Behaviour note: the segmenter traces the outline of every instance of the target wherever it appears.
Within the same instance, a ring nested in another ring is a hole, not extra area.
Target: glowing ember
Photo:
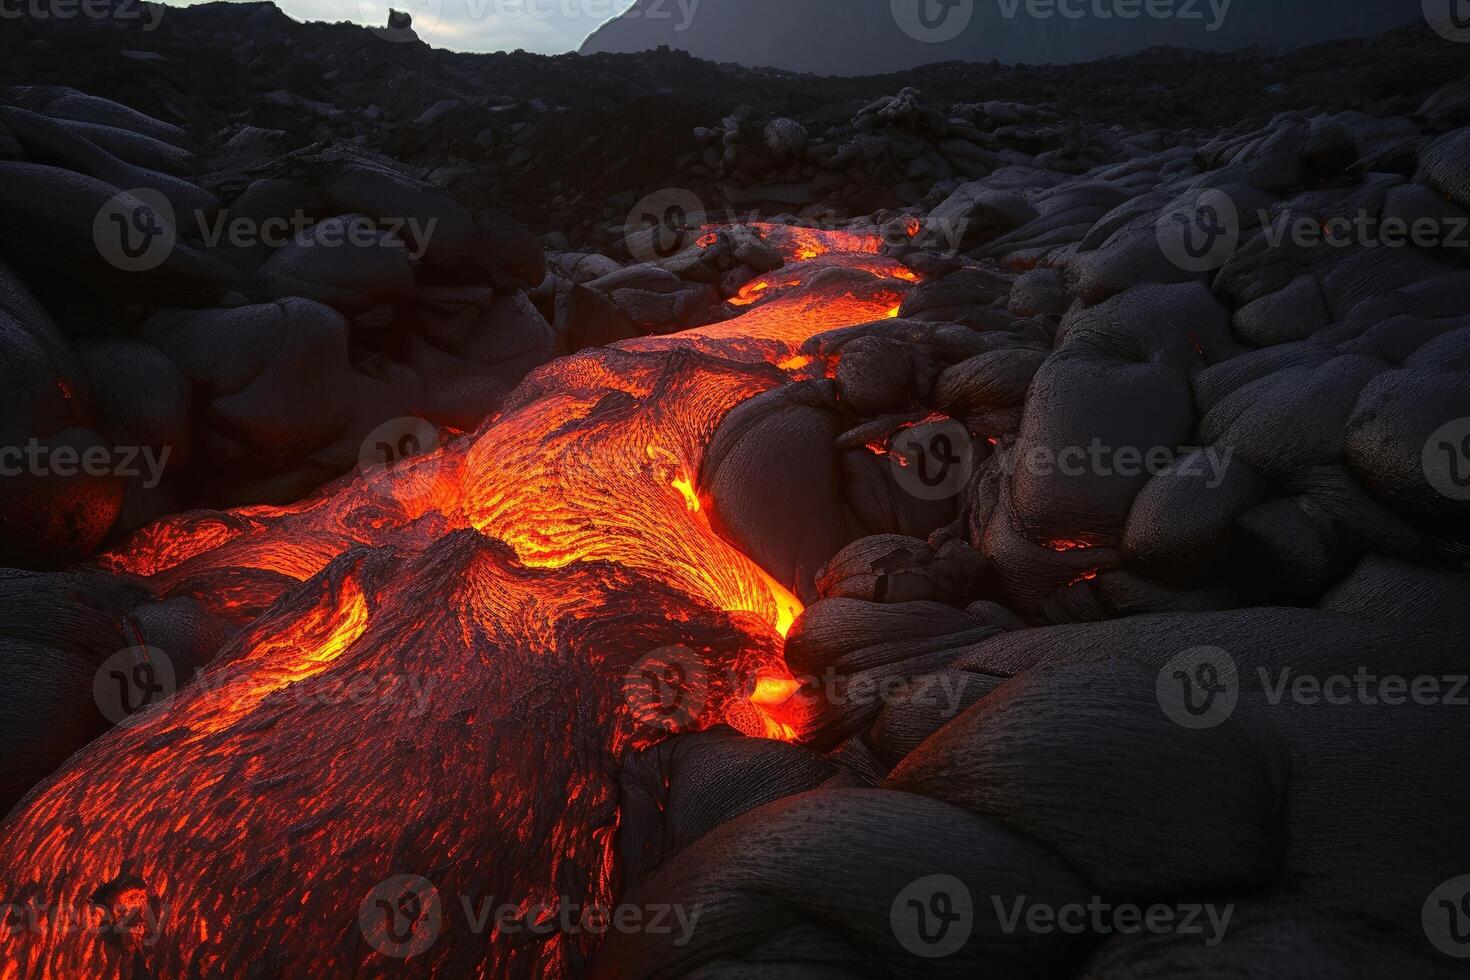
[[[378,883],[404,873],[431,876],[444,900],[443,936],[413,962],[414,973],[445,976],[560,977],[575,974],[598,940],[592,933],[507,937],[498,927],[476,936],[455,912],[463,902],[514,903],[529,923],[562,900],[609,904],[616,893],[616,758],[669,732],[727,722],[748,733],[793,739],[802,725],[794,683],[779,656],[780,638],[802,608],[794,595],[715,533],[691,479],[715,428],[732,406],[790,379],[783,371],[806,366],[795,347],[815,332],[885,316],[908,288],[872,237],[773,227],[769,234],[792,254],[817,251],[801,282],[737,319],[671,337],[647,338],[558,360],[526,379],[498,416],[426,457],[339,483],[297,506],[180,515],[148,528],[103,564],[142,577],[156,595],[191,595],[242,628],[205,672],[171,700],[87,746],[0,825],[0,907],[62,910],[27,929],[0,929],[0,977],[379,975],[396,967],[359,918]],[[668,676],[681,679],[689,717],[654,725],[635,693]],[[144,914],[157,932],[68,928],[63,913],[98,908]]]

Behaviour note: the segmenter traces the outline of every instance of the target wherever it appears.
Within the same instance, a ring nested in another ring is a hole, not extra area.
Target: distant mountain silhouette
[[[1159,45],[1215,50],[1255,46],[1287,48],[1330,39],[1373,35],[1423,16],[1420,0],[891,0],[639,0],[629,11],[599,28],[582,44],[581,53],[642,51],[664,44],[710,60],[834,75],[869,74],[901,70],[921,64],[951,60],[1038,64],[1084,61]],[[1179,16],[1162,19],[1142,13],[1150,9],[1171,9]],[[1135,20],[1116,17],[1117,11],[1140,11]],[[1100,8],[1115,15],[1104,19],[1093,12]],[[1030,11],[1048,11],[1052,16],[1035,17]]]

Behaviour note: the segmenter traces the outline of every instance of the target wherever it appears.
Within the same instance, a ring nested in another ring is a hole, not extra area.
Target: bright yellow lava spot
[[[801,684],[795,679],[771,676],[758,678],[754,692],[749,696],[752,702],[759,705],[774,706],[785,702],[797,691]]]
[[[671,484],[684,498],[688,510],[693,513],[698,513],[701,508],[700,502],[691,482],[687,477],[679,477],[672,480]]]

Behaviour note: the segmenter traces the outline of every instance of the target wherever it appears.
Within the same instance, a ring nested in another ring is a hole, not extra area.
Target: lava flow
[[[596,934],[541,927],[562,903],[610,905],[616,893],[617,758],[672,731],[727,722],[754,736],[792,737],[801,724],[777,703],[793,687],[780,656],[780,637],[801,608],[790,592],[716,534],[694,478],[714,428],[735,404],[802,374],[801,341],[822,330],[890,315],[912,277],[866,236],[790,232],[782,242],[801,275],[779,277],[743,315],[710,327],[583,352],[536,371],[480,429],[402,466],[343,480],[298,506],[184,514],[150,527],[103,563],[165,596],[191,596],[240,628],[213,662],[175,695],[88,746],[27,798],[0,828],[0,910],[32,921],[0,931],[0,978],[374,976],[396,966],[392,919],[374,917],[373,888],[396,875],[421,875],[435,886],[432,909],[417,905],[408,932],[431,925],[435,936],[411,963],[415,975],[522,977],[576,976],[596,945]],[[667,672],[701,675],[700,694],[683,717],[636,692]],[[513,919],[475,922],[475,909],[514,905]]]

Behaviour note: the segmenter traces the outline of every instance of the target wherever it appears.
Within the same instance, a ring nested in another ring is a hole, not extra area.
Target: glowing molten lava
[[[207,669],[172,698],[87,746],[0,824],[0,978],[325,976],[380,975],[399,965],[360,921],[375,885],[398,874],[430,879],[441,899],[437,938],[412,961],[414,976],[574,977],[598,943],[594,932],[515,930],[493,921],[476,935],[467,910],[513,904],[520,925],[541,924],[559,901],[610,903],[616,893],[616,760],[672,731],[728,722],[755,736],[795,737],[794,684],[780,657],[780,637],[801,609],[797,598],[714,532],[694,478],[713,431],[729,409],[812,364],[796,348],[815,332],[885,316],[909,285],[869,237],[793,229],[772,233],[788,256],[825,255],[802,268],[801,284],[771,291],[741,317],[698,330],[584,352],[549,364],[524,381],[498,415],[429,456],[340,482],[298,506],[184,514],[146,529],[104,565],[140,577],[157,596],[191,595],[240,628]],[[678,693],[685,703],[639,704],[640,678],[666,671],[671,657],[702,682]]]

